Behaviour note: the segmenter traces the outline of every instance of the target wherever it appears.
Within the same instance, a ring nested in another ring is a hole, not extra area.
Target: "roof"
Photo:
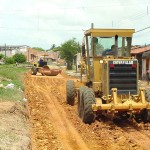
[[[109,37],[117,35],[120,36],[128,37],[132,37],[132,35],[135,31],[135,29],[103,29],[93,28],[95,29],[90,29],[85,31],[84,34],[90,36],[90,35],[94,37],[98,36],[102,36]]]
[[[147,47],[144,47],[132,49],[130,53],[133,54],[137,54],[142,53],[148,51],[150,51],[150,46],[145,46]]]
[[[27,57],[30,53],[31,56],[31,54],[35,56],[36,57],[41,58],[39,57],[45,56],[45,58],[50,58],[56,60],[54,59],[58,59],[59,54],[56,52],[52,52],[40,51],[32,48],[28,48],[28,50],[24,53]]]

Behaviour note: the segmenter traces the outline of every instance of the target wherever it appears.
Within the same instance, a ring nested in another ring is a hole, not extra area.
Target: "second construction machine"
[[[78,114],[84,123],[91,123],[95,121],[96,115],[100,114],[108,116],[112,118],[112,119],[117,117],[122,118],[134,118],[138,122],[142,122],[146,123],[150,121],[150,90],[138,86],[139,72],[139,66],[138,62],[135,58],[130,56],[130,52],[132,40],[132,36],[135,31],[134,29],[98,29],[92,28],[85,31],[84,36],[84,41],[82,46],[80,71],[81,69],[81,79],[79,82],[75,82],[72,80],[68,80],[66,84],[66,90],[67,104],[74,105],[75,99],[76,94],[78,98]]]
[[[34,62],[32,67],[31,70],[31,74],[33,75],[37,75],[37,73],[41,73],[41,75],[46,76],[55,76],[59,74],[60,72],[61,74],[61,70],[58,66],[54,65],[56,66],[52,65],[48,65],[47,61],[45,60],[45,56],[49,56],[47,55],[43,55],[44,57],[44,59],[41,58],[39,61]]]

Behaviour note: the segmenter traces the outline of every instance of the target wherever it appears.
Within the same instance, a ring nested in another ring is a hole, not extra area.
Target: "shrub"
[[[0,54],[0,59],[4,58],[4,55],[2,54]]]
[[[15,62],[13,57],[6,57],[4,60],[5,63],[8,64],[14,64]]]
[[[13,58],[15,62],[22,63],[26,62],[26,58],[23,54],[19,53],[18,53],[14,55]]]

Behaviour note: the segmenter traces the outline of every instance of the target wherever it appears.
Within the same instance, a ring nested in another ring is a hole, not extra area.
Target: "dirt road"
[[[28,100],[28,106],[30,125],[31,139],[32,149],[35,150],[89,150],[87,149],[98,150],[102,149],[105,150],[124,150],[131,149],[135,150],[139,149],[140,150],[149,149],[150,145],[150,125],[146,125],[146,126],[142,124],[138,125],[134,123],[126,122],[113,122],[106,118],[97,118],[96,122],[90,125],[82,123],[77,114],[77,104],[74,106],[70,106],[66,104],[66,89],[65,87],[66,81],[69,77],[61,75],[55,77],[37,76],[32,76],[27,74],[25,78],[25,95]]]

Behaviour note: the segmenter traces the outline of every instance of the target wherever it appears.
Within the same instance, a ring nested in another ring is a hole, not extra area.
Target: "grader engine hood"
[[[117,60],[109,60],[108,63],[108,92],[110,95],[112,91],[110,90],[113,88],[117,88],[118,92],[118,94],[129,94],[129,93],[133,95],[137,95],[138,91],[138,72],[137,74],[138,69],[138,65],[137,60],[119,60],[115,59]]]

